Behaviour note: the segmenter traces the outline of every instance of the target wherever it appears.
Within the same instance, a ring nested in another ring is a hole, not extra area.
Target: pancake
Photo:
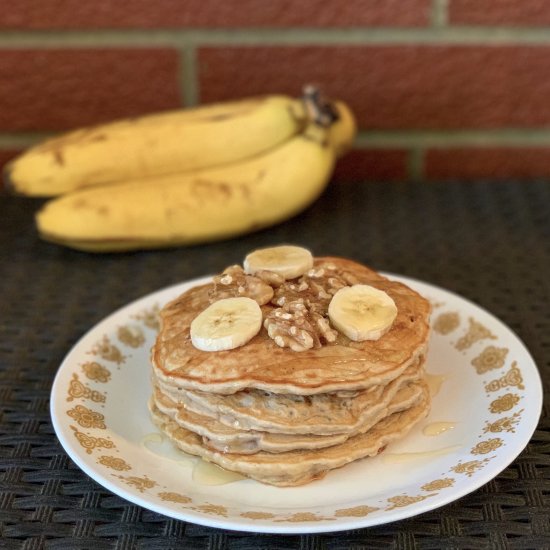
[[[346,434],[356,431],[391,400],[399,388],[404,384],[418,380],[423,374],[423,360],[418,360],[415,364],[408,367],[404,373],[385,386],[381,385],[364,390],[351,393],[347,392],[319,394],[308,396],[269,393],[261,390],[242,390],[232,395],[223,395],[172,388],[157,380],[159,391],[175,403],[182,404],[188,412],[208,417],[233,430],[259,430],[273,433],[317,435]]]
[[[160,311],[160,330],[151,352],[153,393],[149,403],[152,419],[179,449],[261,482],[279,486],[297,486],[323,477],[328,471],[381,452],[387,444],[402,437],[429,412],[430,395],[423,375],[429,332],[430,302],[405,285],[388,279],[365,266],[340,258],[313,258],[309,252],[295,247],[280,247],[305,260],[296,271],[296,262],[284,276],[277,269],[286,269],[280,248],[258,251],[254,275],[246,274],[240,266],[231,266],[206,285],[194,286]],[[231,307],[246,304],[248,318]],[[254,261],[254,254],[247,256],[246,262]],[[366,303],[357,297],[368,295]]]
[[[319,449],[343,443],[348,439],[359,433],[364,433],[388,415],[410,408],[422,398],[422,387],[418,384],[396,380],[389,384],[375,409],[366,419],[351,432],[343,434],[327,435],[287,434],[263,432],[254,430],[246,431],[228,427],[212,418],[197,414],[176,403],[165,396],[157,389],[153,394],[152,399],[157,408],[163,413],[167,415],[180,426],[201,436],[206,447],[225,453],[250,454],[262,451],[277,453],[299,450]]]
[[[426,383],[420,382],[421,398],[416,404],[405,410],[389,415],[366,432],[350,438],[341,444],[314,450],[298,450],[280,453],[272,453],[261,451],[254,454],[239,454],[219,452],[206,447],[199,435],[180,426],[167,415],[160,411],[151,400],[150,404],[152,418],[159,428],[178,448],[187,453],[199,456],[226,469],[237,472],[261,482],[277,486],[298,486],[324,477],[329,470],[341,467],[356,460],[377,455],[391,442],[402,438],[413,426],[428,414],[430,403],[429,391]]]
[[[362,390],[386,384],[398,377],[425,352],[429,333],[429,302],[404,284],[387,279],[369,268],[348,259],[330,258],[316,258],[311,276],[306,274],[298,280],[308,287],[302,291],[290,281],[276,290],[274,300],[284,299],[284,291],[293,296],[300,295],[315,302],[314,306],[326,309],[334,280],[343,284],[367,284],[385,292],[394,300],[399,312],[390,330],[378,340],[356,342],[339,333],[333,342],[299,352],[278,346],[263,327],[257,335],[245,345],[235,349],[213,353],[199,350],[193,346],[190,336],[190,326],[193,319],[211,303],[215,288],[213,283],[192,288],[163,308],[160,314],[161,328],[151,354],[155,376],[160,382],[170,386],[219,394],[231,394],[246,388],[252,388],[280,394],[309,395],[347,390]],[[277,303],[270,302],[262,306],[263,319],[277,307]]]

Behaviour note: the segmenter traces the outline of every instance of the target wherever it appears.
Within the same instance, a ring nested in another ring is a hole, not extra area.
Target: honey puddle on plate
[[[445,422],[442,421],[438,422],[434,422],[427,425],[423,428],[422,433],[427,436],[437,436],[454,429],[456,427],[456,423],[452,422]]]
[[[420,452],[399,453],[383,455],[382,456],[383,461],[387,463],[394,464],[402,463],[419,460],[425,461],[432,458],[449,454],[461,448],[461,445],[455,445],[430,451]]]
[[[461,445],[454,445],[434,450],[419,452],[396,453],[382,454],[382,461],[393,464],[402,463],[419,460],[425,461],[438,456],[449,454],[461,448]],[[440,421],[427,424],[422,431],[423,435],[428,436],[438,436],[457,427],[455,422],[447,422]],[[444,375],[426,373],[425,380],[428,385],[431,397],[436,396],[439,392],[443,383],[448,378]]]
[[[154,432],[146,435],[140,441],[142,447],[148,451],[158,456],[170,459],[174,461],[180,466],[189,467],[193,466],[198,459],[179,451],[171,442],[168,438],[159,433]]]
[[[193,468],[192,473],[192,478],[194,482],[203,485],[222,485],[245,479],[245,476],[224,469],[216,465],[207,462],[198,457],[188,455],[177,449],[168,438],[159,433],[153,433],[145,435],[141,440],[141,446],[154,454],[174,461],[180,466]]]
[[[203,485],[222,485],[245,479],[245,476],[242,475],[235,472],[229,471],[214,464],[199,459],[193,469],[192,475],[193,481]]]
[[[426,382],[428,385],[431,397],[435,397],[439,392],[443,383],[447,378],[445,375],[432,374],[426,373],[425,378]]]

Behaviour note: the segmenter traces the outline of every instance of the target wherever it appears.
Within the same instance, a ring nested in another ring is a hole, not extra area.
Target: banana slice
[[[302,275],[313,267],[313,257],[310,251],[304,248],[296,246],[285,245],[256,250],[247,255],[243,263],[244,269],[247,274],[253,275],[259,271],[266,270],[281,274],[286,280],[296,278]]]
[[[262,323],[262,312],[257,302],[247,297],[238,297],[218,300],[203,311],[192,321],[190,328],[191,339],[194,346],[202,351],[220,351],[233,349],[243,345],[253,338],[260,330]]]
[[[397,315],[397,308],[392,298],[386,293],[371,286],[358,284],[340,289],[333,297],[329,305],[328,312],[332,325],[349,338],[354,341],[377,340],[390,329]]]

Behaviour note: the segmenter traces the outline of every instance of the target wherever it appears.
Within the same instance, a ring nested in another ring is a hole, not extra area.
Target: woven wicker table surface
[[[470,495],[437,510],[404,521],[367,529],[317,535],[262,535],[219,530],[173,520],[133,505],[104,489],[75,466],[58,443],[49,417],[49,394],[54,375],[65,354],[84,332],[118,307],[162,287],[219,270],[232,263],[238,263],[250,249],[282,242],[299,243],[312,249],[316,255],[343,255],[383,270],[417,278],[458,293],[488,309],[519,334],[536,360],[547,391],[550,385],[550,187],[546,182],[454,183],[435,185],[415,184],[333,185],[311,209],[285,224],[252,235],[220,243],[178,249],[110,255],[88,255],[39,241],[32,223],[39,201],[0,196],[0,519],[1,525],[0,548],[104,549],[171,548],[257,550],[263,548],[341,549],[353,548],[550,548],[550,422],[547,399],[538,429],[524,452],[498,477]]]

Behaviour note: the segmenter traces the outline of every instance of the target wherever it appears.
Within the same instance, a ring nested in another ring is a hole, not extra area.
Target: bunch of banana
[[[322,103],[316,91],[308,90],[302,99],[272,96],[143,117],[76,131],[32,148],[8,165],[5,175],[9,187],[16,192],[32,196],[62,196],[47,203],[36,215],[37,228],[44,239],[74,248],[96,252],[151,248],[197,243],[229,237],[265,227],[295,215],[317,198],[330,178],[335,160],[349,148],[355,135],[355,121],[349,108],[342,102]]]

